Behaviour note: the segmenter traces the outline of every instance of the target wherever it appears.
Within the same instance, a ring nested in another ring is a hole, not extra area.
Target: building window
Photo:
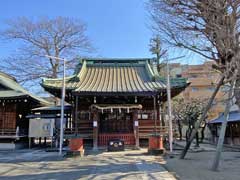
[[[226,85],[225,85],[221,87],[221,91],[224,92],[228,92],[230,89],[230,87]]]
[[[153,120],[154,118],[154,111],[150,110],[142,110],[138,112],[138,119],[141,120]]]
[[[191,75],[190,78],[197,78],[199,76],[195,75]]]
[[[213,100],[212,104],[213,106],[217,105],[217,101],[215,100]]]
[[[149,119],[148,114],[138,114],[138,119],[148,119],[148,117]]]
[[[208,87],[207,89],[210,91],[214,91],[216,89],[213,87]]]
[[[198,91],[198,88],[194,87],[192,87],[192,92],[194,92]]]
[[[83,120],[88,120],[90,118],[89,113],[88,111],[82,111],[78,112],[78,119]]]
[[[141,114],[138,114],[138,119],[142,119],[142,118]]]
[[[148,114],[142,114],[142,119],[148,119]]]

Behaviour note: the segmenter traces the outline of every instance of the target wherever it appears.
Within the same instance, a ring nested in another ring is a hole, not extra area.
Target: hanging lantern
[[[135,103],[137,103],[137,96],[135,96]]]

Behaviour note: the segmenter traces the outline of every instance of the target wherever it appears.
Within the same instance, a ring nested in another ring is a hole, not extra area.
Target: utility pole
[[[173,134],[172,119],[172,115],[171,98],[171,89],[170,78],[170,74],[169,61],[176,60],[184,57],[185,56],[181,56],[177,57],[169,59],[166,60],[167,66],[167,98],[168,108],[168,112],[169,128],[169,141],[170,151],[172,154],[173,150]]]
[[[169,128],[169,139],[170,151],[172,154],[173,150],[173,135],[172,120],[172,115],[171,100],[171,92],[170,77],[169,62],[169,60],[167,60],[167,92],[168,108],[168,112]]]
[[[46,55],[46,57],[59,60],[63,61],[63,75],[62,90],[61,105],[61,110],[60,125],[60,140],[59,151],[59,155],[62,155],[63,139],[63,133],[64,135],[63,130],[64,132],[63,128],[64,114],[64,110],[65,94],[65,73],[66,69],[65,71],[66,67],[65,69],[66,60],[62,58],[51,56]]]
[[[168,107],[168,111],[169,129],[169,139],[170,151],[172,154],[173,150],[173,135],[172,120],[172,116],[171,99],[171,91],[170,78],[169,61],[179,59],[185,56],[180,56],[178,57],[177,57],[166,60],[167,62],[167,95]],[[152,38],[150,42],[150,52],[151,50],[152,54],[156,54],[157,62],[157,68],[159,71],[160,67],[160,58],[167,53],[167,50],[163,51],[162,51],[160,38],[161,37],[157,36],[153,38]],[[156,127],[156,122],[155,125]],[[156,133],[156,130],[155,131]]]
[[[64,114],[64,110],[65,94],[65,60],[63,60],[63,77],[62,88],[62,92],[61,107],[61,116],[60,131],[61,129],[60,134],[60,144],[59,155],[62,155],[63,137],[63,126]]]

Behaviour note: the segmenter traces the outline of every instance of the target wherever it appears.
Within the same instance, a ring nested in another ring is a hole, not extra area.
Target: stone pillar
[[[139,126],[138,115],[138,111],[136,110],[134,110],[133,115],[133,127],[134,131],[135,143],[135,148],[138,149],[139,149]]]
[[[99,122],[99,118],[98,111],[96,110],[93,111],[93,117],[92,115],[93,121],[93,150],[98,150],[98,132]]]

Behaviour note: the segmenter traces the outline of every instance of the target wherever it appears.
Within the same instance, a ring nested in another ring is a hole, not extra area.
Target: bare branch
[[[50,58],[48,59],[44,58],[45,55],[60,57],[61,56],[71,60],[69,63],[73,68],[77,61],[76,57],[79,57],[79,53],[88,52],[92,52],[93,49],[89,40],[85,33],[86,33],[86,25],[78,19],[74,19],[63,17],[58,17],[53,19],[45,18],[41,18],[34,20],[24,17],[13,19],[6,21],[7,28],[3,31],[0,34],[1,39],[6,40],[15,40],[19,41],[21,45],[18,49],[18,53],[11,55],[11,58],[4,58],[0,67],[3,71],[5,70],[17,77],[21,82],[29,81],[45,77],[49,77],[56,78],[61,71],[59,61]]]

